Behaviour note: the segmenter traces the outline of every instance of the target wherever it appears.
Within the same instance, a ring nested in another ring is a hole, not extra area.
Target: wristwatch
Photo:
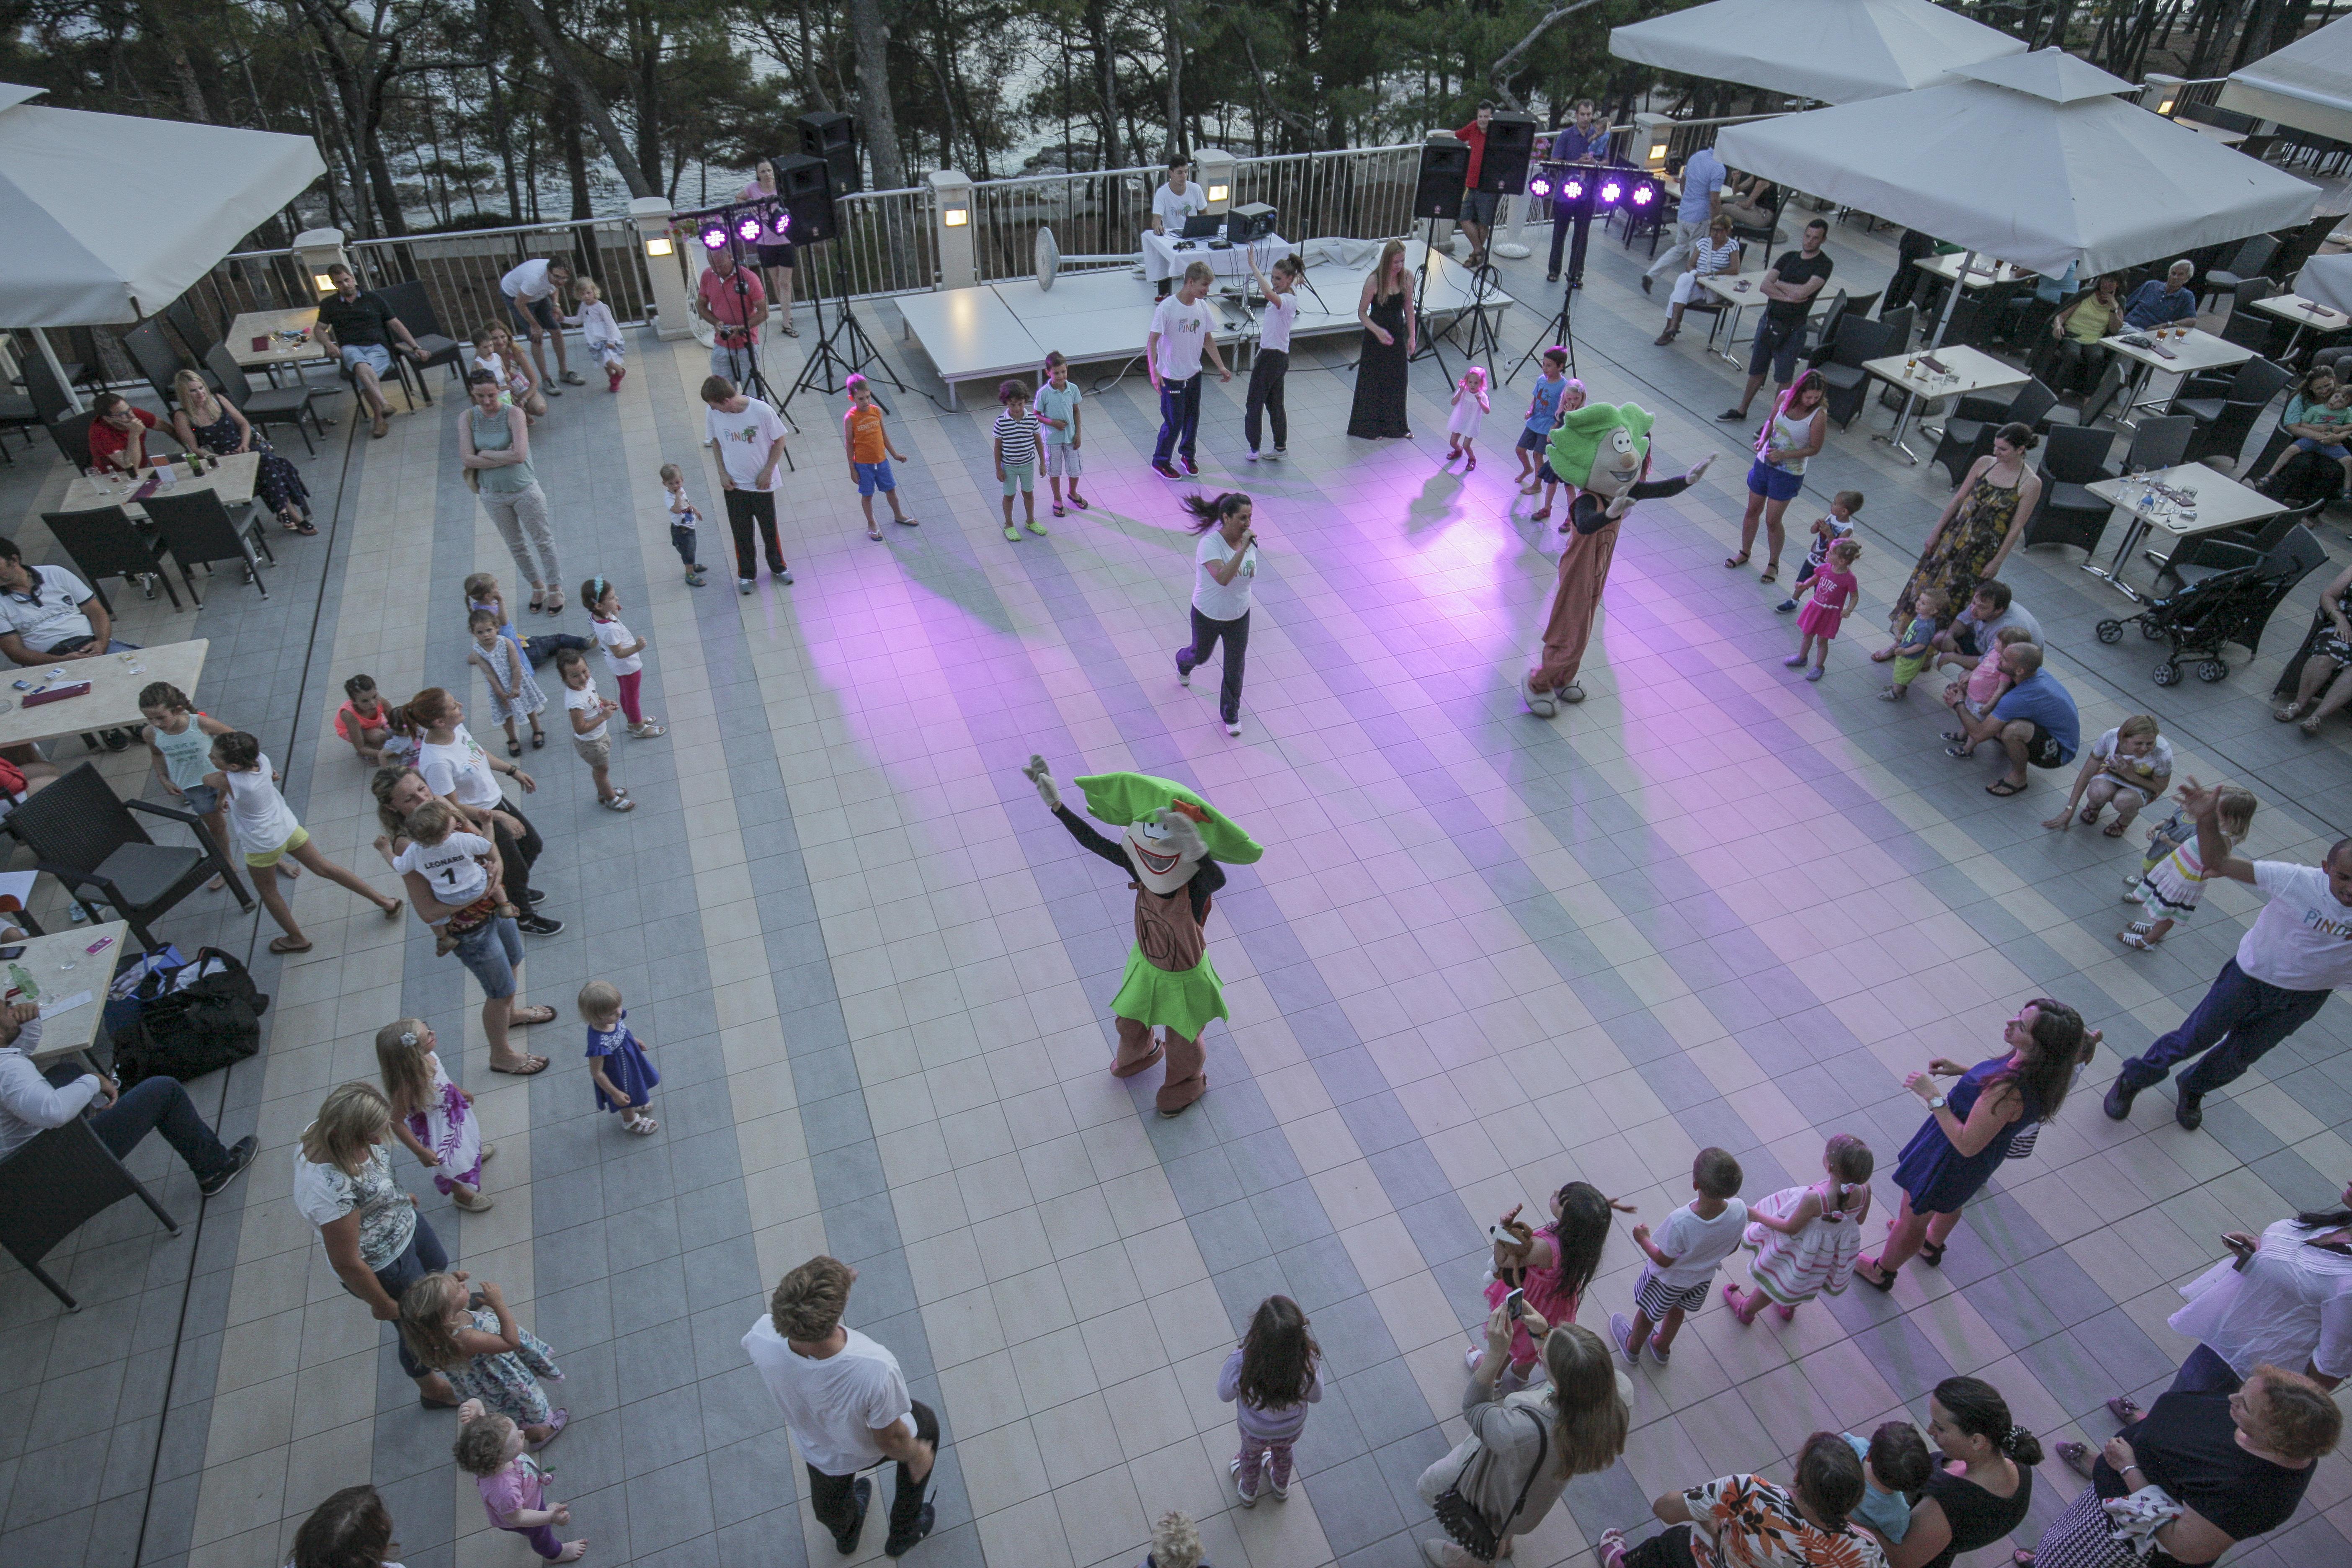
[[[1948,1096],[1939,1093],[1927,1101],[1927,1107],[1931,1112],[1946,1109],[1948,1102]]]

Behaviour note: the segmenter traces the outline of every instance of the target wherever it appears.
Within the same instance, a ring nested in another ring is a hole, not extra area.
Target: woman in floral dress
[[[317,532],[310,517],[310,498],[298,468],[254,434],[250,424],[231,401],[212,392],[195,371],[184,368],[173,380],[177,406],[173,416],[174,430],[183,446],[191,450],[200,447],[218,457],[251,451],[260,456],[255,489],[289,531],[310,536]]]

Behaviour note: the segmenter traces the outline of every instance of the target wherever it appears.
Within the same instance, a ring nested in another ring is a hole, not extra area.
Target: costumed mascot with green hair
[[[1560,416],[1549,437],[1545,458],[1552,472],[1576,489],[1569,511],[1569,543],[1560,562],[1555,596],[1544,635],[1542,661],[1522,679],[1522,696],[1532,713],[1548,718],[1556,714],[1558,702],[1580,702],[1586,696],[1577,679],[1613,556],[1620,523],[1634,501],[1676,495],[1701,478],[1716,456],[1711,452],[1681,477],[1662,480],[1647,479],[1654,415],[1635,405],[1590,403]]]
[[[1126,830],[1117,842],[1105,837],[1063,805],[1045,760],[1034,754],[1024,771],[1044,801],[1080,845],[1128,872],[1135,892],[1135,939],[1112,1009],[1117,1017],[1118,1050],[1110,1070],[1120,1079],[1140,1073],[1165,1058],[1166,1067],[1155,1102],[1161,1117],[1174,1117],[1200,1098],[1207,1089],[1202,1036],[1209,1020],[1229,1017],[1220,979],[1206,951],[1204,927],[1213,894],[1227,879],[1218,862],[1255,863],[1265,852],[1249,836],[1184,785],[1133,772],[1077,777],[1092,816]],[[1166,1031],[1165,1047],[1153,1039],[1155,1028]]]

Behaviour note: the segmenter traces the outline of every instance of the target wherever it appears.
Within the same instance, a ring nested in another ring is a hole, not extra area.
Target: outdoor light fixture
[[[675,254],[671,238],[667,235],[648,236],[644,242],[647,258],[666,258]]]
[[[336,291],[336,286],[331,276],[323,272],[314,272],[312,276],[315,289],[321,295]]]
[[[1206,188],[1207,200],[1213,204],[1226,201],[1230,194],[1230,186],[1223,184],[1208,184]]]
[[[1646,161],[1654,166],[1663,165],[1669,153],[1669,143],[1663,139],[1653,142],[1649,149]]]
[[[941,216],[944,226],[951,228],[967,226],[969,223],[970,214],[968,206],[953,205],[943,208]]]
[[[2168,95],[2159,101],[2157,110],[2159,116],[2169,117],[2173,115],[2176,106],[2176,100]]]

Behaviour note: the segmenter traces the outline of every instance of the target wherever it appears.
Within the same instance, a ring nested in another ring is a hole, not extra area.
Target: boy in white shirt
[[[1623,1314],[1612,1314],[1611,1328],[1615,1344],[1636,1363],[1645,1339],[1656,1364],[1668,1364],[1672,1345],[1687,1312],[1704,1306],[1718,1265],[1738,1247],[1748,1217],[1747,1206],[1737,1196],[1744,1176],[1735,1157],[1718,1147],[1701,1149],[1693,1166],[1694,1201],[1673,1211],[1653,1237],[1648,1226],[1635,1225],[1631,1235],[1649,1259],[1637,1280],[1634,1315],[1630,1323]]]
[[[1191,166],[1188,160],[1178,158],[1169,163],[1166,181],[1154,192],[1151,203],[1152,223],[1154,235],[1181,236],[1186,219],[1193,214],[1206,210],[1207,201],[1204,189],[1190,181]],[[1171,279],[1162,277],[1158,283],[1158,298],[1165,300],[1171,291]]]
[[[1213,336],[1219,319],[1203,300],[1214,276],[1207,262],[1194,261],[1187,267],[1180,290],[1157,304],[1146,346],[1147,370],[1161,406],[1162,424],[1155,447],[1153,471],[1171,480],[1199,473],[1194,456],[1199,411],[1201,360],[1204,348],[1222,382],[1232,380]],[[1181,458],[1181,471],[1171,462],[1171,455]]]

